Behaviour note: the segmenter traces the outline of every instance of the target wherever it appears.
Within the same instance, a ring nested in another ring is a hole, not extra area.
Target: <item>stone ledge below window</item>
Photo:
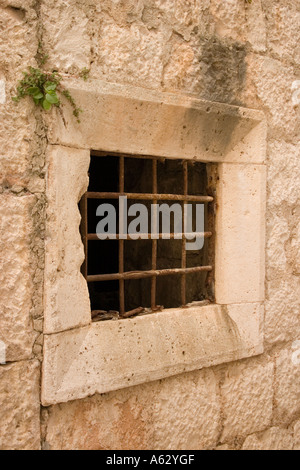
[[[134,319],[96,323],[86,327],[52,335],[45,336],[45,357],[43,368],[42,402],[44,406],[65,402],[132,386],[195,370],[241,359],[263,353],[263,305],[259,303],[223,306],[213,305],[184,309],[166,310],[160,313],[138,317]]]

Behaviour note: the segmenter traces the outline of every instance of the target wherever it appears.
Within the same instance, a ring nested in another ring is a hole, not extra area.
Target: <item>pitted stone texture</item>
[[[275,2],[272,0],[264,0],[264,8],[266,12],[266,18],[268,30],[268,46],[273,54],[274,52],[278,57],[293,60],[298,64],[300,60],[300,49],[299,51],[300,35],[299,27],[300,19],[300,14],[299,3],[292,0],[278,0]]]
[[[17,185],[24,182],[24,173],[29,169],[30,144],[30,140],[35,128],[35,120],[32,111],[33,107],[27,99],[18,104],[12,102],[11,97],[16,94],[16,90],[17,80],[22,79],[22,72],[27,66],[36,64],[32,58],[35,53],[37,44],[34,27],[30,20],[25,23],[23,16],[26,7],[24,4],[24,11],[17,11],[10,8],[4,9],[0,6],[0,41],[1,45],[0,56],[0,79],[5,80],[6,100],[4,104],[0,104],[0,183],[4,183],[10,186]],[[5,6],[11,3],[6,2]]]
[[[265,338],[267,343],[271,344],[284,341],[296,340],[300,338],[300,320],[299,316],[300,302],[300,280],[298,276],[292,276],[287,279],[283,279],[279,276],[278,278],[267,283],[267,295],[265,319]]]
[[[169,384],[167,380],[162,383],[159,392],[159,399],[154,401],[153,410],[155,419],[154,430],[154,448],[164,450],[178,449],[181,450],[208,449],[216,445],[216,440],[220,426],[220,406],[218,394],[218,384],[212,370],[205,370],[200,373],[188,374],[174,378]],[[166,423],[168,423],[169,431],[166,433]],[[174,386],[177,392],[170,392]]]
[[[145,0],[103,0],[100,3],[100,10],[102,17],[106,14],[113,19],[116,24],[120,26],[124,26],[129,25],[133,23],[139,23],[143,13]],[[97,8],[99,3],[97,0],[92,0],[93,6],[95,8]]]
[[[35,202],[35,196],[27,196],[19,197],[9,194],[1,194],[0,199],[0,296],[1,301],[0,310],[0,339],[6,344],[6,361],[13,361],[30,358],[35,337],[30,316],[33,289],[32,276],[30,272],[30,239],[32,228],[31,211]]]
[[[33,2],[27,1],[25,5],[23,1],[15,0],[17,1],[5,1],[4,5],[0,5],[1,16],[0,19],[0,36],[1,40],[0,63],[0,70],[2,69],[9,78],[15,79],[16,75],[24,69],[24,63],[28,66],[35,64],[34,57],[38,43],[36,36],[36,26],[33,19],[35,11],[31,9]],[[13,41],[14,47],[11,46]],[[27,21],[25,19],[27,14]]]
[[[20,362],[4,366],[0,366],[0,399],[1,403],[0,414],[0,450],[39,450],[40,446],[40,413],[39,390],[39,382],[40,368],[38,360],[31,362]]]
[[[286,244],[290,237],[290,231],[288,221],[283,213],[272,212],[272,216],[268,211],[267,215],[268,219],[268,229],[269,234],[267,243],[268,269],[267,267],[268,279],[272,280],[283,276],[287,271],[287,263]]]
[[[102,24],[102,33],[99,46],[100,52],[100,61],[97,70],[97,74],[110,81],[118,83],[130,83],[151,88],[160,88],[163,68],[163,56],[166,39],[164,33],[150,31],[145,27],[133,24],[128,28],[122,28],[110,22]],[[92,74],[96,74],[95,69]]]
[[[300,411],[300,375],[299,352],[296,356],[294,349],[288,349],[281,351],[276,359],[276,370],[275,393],[275,401],[276,405],[275,410],[275,422],[279,425],[292,423],[290,422],[297,417]]]
[[[293,434],[290,430],[282,429],[277,427],[273,427],[265,432],[264,433],[256,434],[249,436],[244,443],[242,450],[248,451],[252,451],[256,450],[261,451],[274,451],[289,450],[293,450],[294,444],[293,438]]]
[[[290,205],[285,202],[278,207],[270,207],[267,213],[267,229],[268,234],[267,251],[267,279],[271,281],[276,280],[285,280],[290,279],[293,283],[293,276],[298,276],[300,272],[300,261],[299,257],[300,235],[299,230],[300,208],[300,204]]]
[[[167,450],[176,449],[181,450],[211,448],[216,446],[220,422],[220,407],[215,376],[212,371],[200,371],[156,382],[101,396],[98,395],[88,399],[55,406],[50,409],[46,436],[47,446],[51,449],[68,449],[105,450],[115,449],[122,450],[150,449],[155,450],[160,449]]]
[[[89,68],[90,62],[91,50],[90,38],[88,34],[88,19],[85,13],[80,6],[80,3],[72,1],[70,2],[62,1],[48,0],[41,3],[41,16],[43,23],[43,37],[44,51],[49,57],[47,61],[47,67],[63,72],[77,72],[85,68]]]
[[[225,380],[221,388],[222,399],[223,403],[224,427],[222,435],[221,442],[229,442],[237,437],[246,436],[254,432],[262,431],[271,425],[273,402],[273,383],[274,367],[272,362],[260,362],[255,360],[251,361],[250,360],[244,363],[230,365],[226,371]]]
[[[154,30],[165,31],[170,36],[173,31],[177,33],[187,41],[191,38],[192,33],[203,33],[214,30],[209,10],[210,0],[181,0],[180,2],[172,0],[129,0],[125,2],[121,0],[104,0],[101,4],[103,11],[111,17],[118,26],[127,26],[134,24],[146,26],[150,30]]]
[[[267,116],[269,125],[269,137],[275,140],[288,140],[296,144],[299,140],[299,114],[292,101],[292,84],[298,78],[295,69],[292,65],[286,65],[277,60],[266,56],[256,55],[248,55],[247,58],[248,67],[247,72],[247,84],[245,88],[244,102],[249,106],[264,110]]]
[[[213,16],[215,23],[215,30],[217,35],[221,37],[229,37],[241,41],[245,40],[245,29],[246,25],[245,8],[243,3],[238,0],[228,0],[220,2],[219,0],[211,0],[211,12]]]
[[[241,43],[237,43],[231,40],[223,39],[216,36],[197,36],[191,39],[190,43],[183,43],[179,38],[173,39],[168,60],[164,68],[163,84],[165,89],[180,92],[193,93],[204,99],[213,101],[240,105],[242,102],[242,94],[246,80],[246,51],[245,46]]]
[[[254,51],[260,53],[265,52],[267,47],[267,38],[266,17],[265,13],[263,9],[263,0],[252,0],[252,2],[245,5],[246,12],[247,28],[246,38],[250,43]]]
[[[299,189],[300,173],[300,145],[299,141],[295,146],[285,142],[273,141],[269,145],[268,158],[269,162],[268,175],[268,185],[270,193],[268,201],[269,205],[279,206],[284,203],[291,205],[296,205],[300,199]]]

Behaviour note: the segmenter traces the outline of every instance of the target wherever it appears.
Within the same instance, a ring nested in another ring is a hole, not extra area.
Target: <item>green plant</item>
[[[90,70],[85,67],[85,68],[82,69],[80,73],[80,77],[85,81],[87,81],[89,77],[90,71]]]
[[[23,71],[24,77],[19,83],[17,90],[17,96],[11,98],[16,102],[21,102],[19,101],[27,96],[32,98],[36,106],[41,106],[45,111],[50,111],[53,105],[54,106],[59,108],[61,104],[60,95],[63,95],[70,103],[73,109],[73,114],[80,123],[79,116],[82,111],[77,105],[70,93],[62,84],[62,76],[56,72],[49,73],[32,67],[29,67],[28,71],[24,72]]]

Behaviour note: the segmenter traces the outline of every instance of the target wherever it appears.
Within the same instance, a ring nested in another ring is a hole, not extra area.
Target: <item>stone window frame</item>
[[[57,115],[55,120],[49,119],[46,192],[48,201],[45,245],[44,320],[44,351],[42,385],[42,403],[46,406],[108,392],[211,366],[259,355],[264,352],[263,333],[265,290],[266,143],[266,123],[264,114],[260,111],[197,99],[192,97],[103,82],[97,80],[84,83],[68,79],[68,87],[83,111],[81,125],[77,124],[68,108],[64,108],[64,117]],[[80,219],[78,203],[88,187],[88,173],[91,150],[158,157],[197,160],[209,164],[216,179],[216,200],[215,281],[216,304],[186,309],[169,309],[151,315],[116,321],[92,323],[88,289],[80,270],[85,255],[79,229]]]

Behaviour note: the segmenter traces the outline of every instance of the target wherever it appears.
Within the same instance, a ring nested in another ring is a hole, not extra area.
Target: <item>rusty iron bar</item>
[[[119,192],[87,192],[83,197],[80,203],[80,208],[82,216],[81,231],[85,254],[85,261],[82,267],[82,273],[88,282],[97,282],[117,280],[119,281],[120,318],[127,318],[140,314],[144,309],[140,307],[127,313],[125,309],[125,280],[151,278],[151,307],[152,311],[156,310],[157,277],[179,275],[181,276],[181,291],[182,305],[186,306],[186,276],[191,273],[204,272],[213,272],[213,266],[204,266],[191,268],[187,268],[186,240],[193,237],[201,237],[208,238],[213,237],[213,233],[209,231],[201,233],[182,234],[168,234],[168,238],[165,238],[166,234],[161,233],[157,234],[157,238],[153,239],[151,234],[139,234],[139,239],[152,240],[152,269],[148,271],[125,272],[124,261],[124,240],[133,240],[130,235],[111,234],[112,239],[118,240],[119,244],[119,273],[114,274],[88,275],[88,240],[99,240],[97,234],[88,234],[88,199],[117,199],[121,196],[125,196],[131,200],[140,200],[151,201],[155,206],[160,201],[175,201],[182,202],[183,209],[188,202],[210,203],[214,201],[214,197],[210,196],[196,196],[188,194],[188,161],[183,162],[183,172],[184,190],[182,195],[170,194],[159,194],[157,184],[157,162],[162,159],[156,158],[152,158],[153,162],[153,169],[152,194],[136,193],[125,193],[125,161],[126,155],[122,155],[119,160]],[[172,239],[170,240],[182,239],[182,266],[178,269],[169,269],[157,270],[157,244],[160,239]],[[120,207],[120,221],[125,216],[122,212]],[[186,221],[183,217],[183,225]]]
[[[195,273],[202,272],[209,272],[213,270],[212,266],[202,266],[200,267],[187,268],[185,269],[179,268],[159,270],[141,271],[137,271],[121,273],[111,274],[91,275],[87,277],[87,282],[97,282],[123,280],[132,280],[149,278],[154,277],[178,275]]]
[[[146,200],[169,201],[179,201],[190,202],[209,203],[214,201],[213,197],[207,196],[195,196],[187,195],[165,194],[154,194],[132,193],[124,193],[124,190],[118,193],[110,192],[87,192],[87,199],[119,199],[120,196],[125,196],[131,200]]]
[[[119,292],[120,314],[121,316],[125,314],[125,285],[124,278],[120,278],[119,283]],[[125,168],[124,157],[120,157],[119,166],[119,189],[120,193],[124,193],[125,187]],[[124,273],[124,240],[119,239],[119,273],[122,274]],[[122,212],[120,207],[120,220],[123,224],[124,215]]]
[[[183,164],[183,176],[184,196],[188,196],[188,166],[186,160]],[[185,272],[184,272],[181,277],[181,298],[182,306],[186,306],[186,276]],[[183,270],[185,270],[187,266],[186,243],[186,238],[184,235],[182,238],[182,264],[181,266]],[[185,212],[185,202],[182,203],[183,207],[183,230],[184,232],[186,227]]]
[[[157,277],[153,275],[151,283],[151,307],[153,311],[155,310],[156,306],[156,299],[157,281]],[[155,240],[152,240],[152,271],[156,271],[157,267],[157,240],[153,239]],[[158,190],[157,181],[157,160],[153,160],[153,169],[152,167],[153,175],[152,174],[153,178],[152,184],[153,188],[153,194],[157,194]],[[157,205],[157,199],[153,199],[153,205]],[[157,223],[155,220],[155,224]],[[158,228],[157,226],[157,230],[158,232]]]
[[[86,193],[85,193],[80,202],[80,210],[82,218],[81,223],[80,229],[83,243],[85,256],[84,262],[82,266],[81,271],[86,280],[87,279],[88,273],[88,218],[87,201],[87,197]]]
[[[122,318],[128,318],[139,315],[140,314],[145,310],[143,307],[138,307],[140,308],[137,308],[133,310],[127,312],[122,315]]]
[[[205,238],[209,238],[212,237],[213,233],[211,232],[196,232],[194,233],[172,233],[167,235],[171,237],[169,238],[164,238],[165,234],[161,233],[157,235],[159,240],[168,240],[168,239],[172,240],[176,239],[181,240],[184,236],[188,239],[192,239],[192,237],[197,238],[201,237]],[[136,239],[138,240],[152,240],[152,234],[144,234],[140,233],[139,235],[139,239]],[[86,239],[93,241],[98,241],[100,240],[97,234],[88,234]],[[120,234],[109,234],[110,238],[106,240],[113,240],[111,241],[119,240],[120,236]],[[133,236],[129,234],[128,234],[126,236],[126,241],[137,241],[131,237]],[[179,238],[174,238],[177,237]]]

